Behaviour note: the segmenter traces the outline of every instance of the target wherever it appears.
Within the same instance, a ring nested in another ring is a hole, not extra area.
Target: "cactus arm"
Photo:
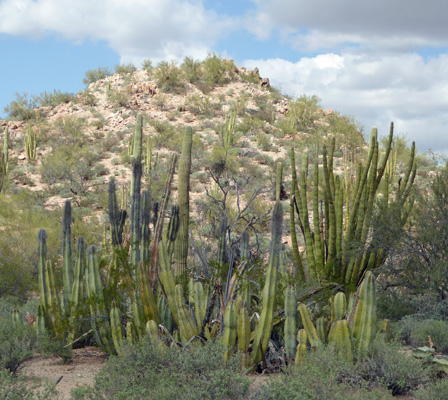
[[[285,323],[284,330],[285,352],[287,357],[294,358],[297,346],[296,337],[297,332],[296,317],[297,312],[296,297],[294,289],[292,287],[288,287],[285,292]]]

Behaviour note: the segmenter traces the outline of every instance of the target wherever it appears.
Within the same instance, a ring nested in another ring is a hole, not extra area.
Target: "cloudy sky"
[[[151,59],[154,63],[169,59],[181,62],[186,55],[202,60],[210,51],[233,59],[238,66],[259,67],[261,76],[270,78],[271,83],[290,96],[316,95],[321,98],[323,106],[354,117],[369,131],[372,125],[378,126],[380,133],[387,134],[390,121],[395,121],[396,132],[416,141],[418,150],[448,153],[448,4],[445,0],[377,0],[373,2],[354,0],[231,0],[222,1],[190,0],[0,0],[0,117],[6,117],[3,108],[13,100],[15,92],[35,94],[55,89],[75,93],[83,89],[82,80],[86,71],[101,66],[112,68],[115,64],[132,62],[139,68],[142,60]]]

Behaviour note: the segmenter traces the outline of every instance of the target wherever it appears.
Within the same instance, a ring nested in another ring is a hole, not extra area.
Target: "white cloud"
[[[127,62],[134,59],[150,58],[156,61],[164,59],[181,59],[187,55],[194,55],[201,59],[223,33],[235,29],[238,23],[237,19],[222,18],[212,11],[205,9],[200,1],[170,0],[129,0],[125,2],[121,0],[36,0],[5,0],[0,3],[0,33],[25,36],[31,38],[39,38],[48,33],[56,33],[68,39],[81,42],[86,39],[104,40]]]
[[[448,74],[448,55],[442,55],[425,63],[419,54],[411,54],[375,57],[362,56],[344,52],[342,55],[322,54],[312,58],[304,58],[294,63],[282,59],[250,60],[245,61],[244,65],[249,68],[259,67],[261,75],[269,77],[272,84],[281,88],[284,93],[297,97],[303,94],[311,95],[315,94],[321,98],[325,108],[332,108],[344,114],[352,115],[364,125],[366,133],[375,125],[380,129],[380,133],[387,134],[390,122],[394,120],[397,133],[406,133],[410,140],[415,140],[420,151],[427,151],[429,147],[436,151],[448,152]]]
[[[329,49],[336,45],[343,45],[347,43],[375,43],[384,48],[390,47],[396,49],[413,48],[430,45],[440,46],[448,44],[448,24],[446,24],[446,16],[448,12],[448,3],[444,0],[433,0],[426,2],[419,0],[378,0],[369,2],[356,0],[259,0],[254,2],[257,10],[246,17],[246,27],[261,39],[267,39],[273,30],[280,30],[290,36],[291,43],[303,49],[312,50]]]

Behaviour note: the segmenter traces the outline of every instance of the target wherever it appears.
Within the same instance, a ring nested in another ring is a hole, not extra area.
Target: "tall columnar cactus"
[[[283,164],[280,162],[278,162],[277,165],[276,184],[276,201],[279,200],[280,200],[282,190],[282,186],[283,182],[282,183],[283,175]]]
[[[130,255],[130,263],[135,269],[140,260],[141,236],[140,216],[141,200],[141,188],[142,166],[141,161],[136,161],[133,165],[131,195],[130,232],[130,242],[131,246]]]
[[[64,299],[64,304],[68,307],[72,300],[73,275],[72,256],[71,229],[71,204],[69,199],[65,203],[63,216],[62,223],[62,244],[63,266],[62,265],[63,273]]]
[[[282,231],[282,205],[280,201],[276,201],[274,208],[271,223],[271,242],[268,268],[266,274],[266,279],[262,294],[262,309],[259,321],[255,333],[255,337],[252,345],[251,362],[253,364],[258,363],[262,357],[262,352],[265,352],[267,349],[272,329],[275,297],[277,285],[277,278]]]
[[[243,301],[238,313],[238,324],[237,329],[238,345],[238,349],[241,354],[241,366],[246,369],[250,364],[249,348],[250,344],[250,338],[251,334],[249,313],[247,308]]]
[[[353,291],[359,284],[366,270],[378,268],[387,256],[387,251],[373,244],[382,242],[375,238],[376,232],[371,229],[376,195],[381,189],[387,194],[386,201],[394,201],[398,203],[401,214],[400,219],[403,225],[408,217],[405,204],[408,200],[416,173],[415,146],[412,146],[408,166],[395,195],[388,197],[389,189],[392,185],[389,178],[383,179],[391,152],[393,137],[393,123],[382,157],[379,151],[377,128],[372,129],[368,153],[364,162],[359,168],[356,176],[351,174],[345,181],[334,173],[333,159],[335,147],[335,141],[333,137],[328,148],[324,146],[322,158],[322,169],[315,162],[314,169],[313,197],[312,204],[313,214],[311,219],[307,195],[310,191],[307,155],[303,156],[301,183],[297,181],[295,167],[294,150],[291,151],[292,183],[290,211],[291,237],[294,265],[300,271],[300,255],[298,250],[297,229],[295,222],[298,213],[298,226],[305,243],[305,277],[310,281],[320,280],[344,283],[346,293]],[[314,223],[309,223],[310,218]]]
[[[79,309],[80,303],[83,297],[83,282],[84,272],[86,264],[85,243],[83,237],[79,237],[77,243],[77,247],[75,269],[73,279],[73,283],[71,299],[70,320],[69,324],[70,324],[68,339],[69,344],[74,340],[76,332],[78,328],[79,314]]]
[[[25,138],[25,149],[27,158],[30,162],[36,159],[36,133],[33,129],[32,131],[31,125],[29,125],[27,130],[27,134]]]
[[[141,233],[140,261],[144,263],[148,262],[150,258],[149,245],[150,247],[150,230],[149,226],[150,222],[150,212],[151,208],[150,195],[149,189],[142,192],[141,201],[141,215],[140,219]]]
[[[285,352],[287,357],[292,358],[295,356],[296,349],[297,345],[296,339],[297,327],[296,321],[297,313],[297,304],[295,291],[292,287],[288,287],[285,292],[285,321],[284,330]]]
[[[118,207],[116,196],[115,180],[113,176],[109,183],[109,218],[112,244],[115,249],[121,246],[123,241],[123,230],[125,222],[126,216],[126,210],[119,210]]]
[[[376,324],[376,304],[375,281],[374,275],[370,272],[367,272],[365,277],[358,289],[358,302],[354,311],[353,318],[351,322],[352,326],[352,332],[358,356],[363,357],[367,354],[374,335],[374,331]]]
[[[225,124],[221,132],[221,142],[223,147],[227,148],[231,148],[233,145],[234,141],[234,137],[236,118],[236,113],[235,111],[230,113],[230,115],[226,115],[225,118]]]
[[[340,320],[344,319],[347,311],[347,303],[345,294],[342,292],[338,292],[335,296],[333,301],[331,305],[331,321],[332,323],[337,320]]]
[[[317,347],[321,345],[321,341],[319,337],[318,333],[313,323],[312,322],[305,304],[301,303],[300,305],[299,303],[298,309],[300,313],[302,321],[302,323],[307,333],[307,336],[310,343],[312,347]]]
[[[142,148],[143,126],[143,118],[141,114],[137,114],[136,121],[135,130],[130,140],[128,151],[129,158],[132,164],[136,162],[140,162],[142,155]]]
[[[174,263],[175,276],[178,281],[182,281],[185,279],[188,253],[189,217],[189,199],[190,183],[191,161],[191,153],[193,137],[193,132],[191,127],[186,127],[183,140],[181,157],[179,161],[178,178],[178,194],[179,216],[179,229],[175,243],[174,256]]]
[[[298,344],[296,349],[295,360],[295,366],[297,366],[301,365],[304,361],[306,356],[307,348],[307,344],[308,338],[307,331],[304,329],[300,329],[298,332],[297,336],[297,340]]]
[[[117,353],[120,357],[122,354],[122,350],[124,342],[121,323],[120,310],[113,301],[110,313],[110,319],[112,335],[114,346]]]
[[[351,362],[353,359],[350,331],[348,321],[345,319],[341,319],[335,321],[332,326],[329,334],[328,341],[330,345],[335,345],[347,361]]]
[[[236,305],[234,301],[230,301],[227,305],[224,315],[224,331],[223,340],[225,352],[223,358],[224,362],[227,362],[231,357],[235,349],[237,335],[238,321],[238,310]]]

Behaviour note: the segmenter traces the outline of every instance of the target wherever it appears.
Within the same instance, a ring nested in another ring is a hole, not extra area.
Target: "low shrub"
[[[113,74],[112,73],[107,67],[98,67],[97,69],[89,70],[85,73],[85,78],[84,76],[83,83],[86,85],[88,85]]]
[[[162,351],[153,346],[147,339],[137,345],[125,347],[123,357],[111,357],[97,376],[93,388],[86,387],[72,390],[72,398],[76,400],[87,399],[140,399],[144,398],[171,399],[245,399],[249,386],[249,380],[239,369],[239,361],[236,357],[226,364],[222,363],[223,349],[221,344],[208,342],[205,346],[191,347],[183,350],[167,348]]]
[[[7,370],[0,369],[0,398],[6,400],[49,400],[58,398],[56,389],[54,385],[47,385],[44,389],[38,390],[36,385],[31,385],[23,378],[15,376]]]

